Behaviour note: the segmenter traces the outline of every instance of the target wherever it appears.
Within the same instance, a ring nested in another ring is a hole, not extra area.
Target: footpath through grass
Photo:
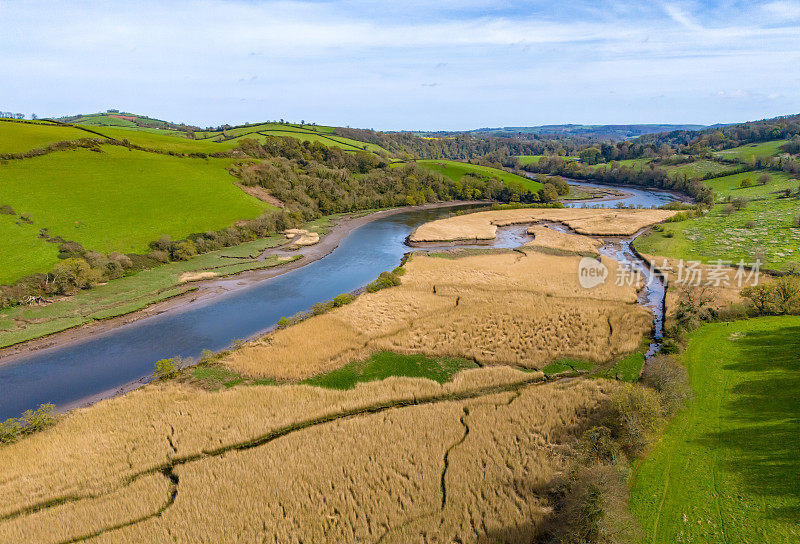
[[[684,357],[696,398],[671,421],[664,436],[637,468],[632,481],[630,505],[645,529],[645,542],[670,544],[683,543],[711,544],[768,543],[800,543],[800,340],[800,317],[766,317],[731,323],[709,324],[692,333]]]

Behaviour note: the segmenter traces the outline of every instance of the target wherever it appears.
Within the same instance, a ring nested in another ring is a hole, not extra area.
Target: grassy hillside
[[[82,130],[72,127],[55,125],[50,123],[18,122],[0,119],[0,154],[23,153],[38,148],[44,147],[49,144],[64,141],[93,137],[94,136]]]
[[[800,368],[796,357],[800,346],[800,317],[772,317],[729,323],[709,324],[692,333],[684,358],[696,396],[690,406],[675,417],[663,438],[636,470],[631,486],[631,506],[645,528],[645,542],[654,544],[760,542],[800,543],[800,459],[796,453],[800,438],[797,415],[800,411]]]
[[[187,132],[175,128],[187,128],[147,117],[124,113],[102,113],[63,118],[62,121],[88,126],[109,137],[128,140],[139,145],[183,153],[201,152],[206,153],[229,150],[235,147],[241,138],[251,138],[262,141],[267,136],[292,137],[303,141],[318,142],[327,146],[336,146],[348,151],[366,150],[377,153],[384,150],[378,145],[342,137],[334,134],[335,127],[268,122],[244,125],[218,131],[194,131],[195,141],[188,139]]]
[[[536,181],[508,172],[484,166],[476,165],[454,161],[438,160],[420,160],[416,163],[425,167],[438,172],[458,182],[464,175],[469,174],[475,175],[482,178],[495,178],[506,184],[519,184],[531,191],[537,191],[542,188],[542,184]]]
[[[377,145],[343,137],[333,134],[334,127],[310,125],[299,125],[275,123],[261,123],[232,128],[221,132],[200,132],[195,134],[197,138],[216,142],[221,139],[230,138],[222,141],[221,144],[234,143],[242,138],[251,138],[262,141],[265,136],[275,136],[290,137],[306,141],[318,142],[324,145],[339,147],[346,151],[354,151],[365,150],[373,152],[379,152],[383,149]]]
[[[238,220],[256,217],[269,206],[241,191],[234,183],[234,179],[226,170],[233,159],[206,159],[182,158],[130,150],[124,147],[108,145],[96,152],[86,149],[58,152],[34,158],[12,161],[0,167],[0,203],[12,206],[18,214],[28,214],[35,228],[21,227],[7,221],[3,222],[3,237],[20,236],[34,237],[42,227],[49,229],[49,235],[79,242],[87,248],[103,252],[145,252],[149,243],[164,234],[179,238],[192,233],[226,227]],[[9,246],[2,272],[6,282],[31,272],[33,262],[44,264],[52,261],[53,251],[38,241]]]
[[[717,157],[728,159],[734,159],[747,161],[758,156],[773,156],[780,153],[780,146],[785,144],[789,141],[785,139],[746,145],[713,153]]]

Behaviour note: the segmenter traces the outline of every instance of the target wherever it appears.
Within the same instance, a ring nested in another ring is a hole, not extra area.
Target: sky
[[[736,122],[800,113],[800,0],[700,2],[541,1],[513,2],[455,0],[386,2],[359,0],[285,1],[229,0],[112,1],[0,0],[0,110],[56,116],[103,111],[113,108],[202,127],[281,119],[386,130],[459,130],[487,127],[553,124],[712,123]]]

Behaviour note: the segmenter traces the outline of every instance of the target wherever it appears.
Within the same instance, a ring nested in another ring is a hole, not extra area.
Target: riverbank
[[[370,222],[399,213],[463,205],[477,205],[485,203],[480,201],[451,201],[383,210],[361,215],[357,213],[335,220],[329,231],[321,237],[319,243],[294,250],[289,249],[291,242],[268,246],[256,257],[261,262],[271,259],[293,259],[267,267],[244,271],[229,275],[192,282],[186,290],[167,298],[122,314],[78,324],[11,345],[0,349],[0,366],[14,362],[27,355],[43,349],[75,343],[95,335],[111,331],[122,326],[162,314],[183,309],[190,305],[207,303],[220,296],[249,287],[257,283],[303,267],[328,255],[354,230]]]

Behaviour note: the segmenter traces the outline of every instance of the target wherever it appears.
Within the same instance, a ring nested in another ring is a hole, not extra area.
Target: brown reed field
[[[617,386],[612,382],[579,379],[542,383],[540,375],[499,368],[467,370],[445,385],[417,379],[393,379],[365,384],[348,391],[331,391],[303,386],[252,386],[215,394],[175,384],[159,385],[70,414],[51,429],[0,450],[4,512],[0,516],[0,541],[25,543],[88,542],[92,543],[343,542],[517,542],[519,526],[531,535],[549,512],[538,491],[563,469],[590,412]],[[37,501],[8,489],[24,486],[39,496]],[[75,435],[75,428],[94,428],[92,436]],[[61,495],[46,494],[61,479]],[[130,425],[115,426],[123,416]],[[83,483],[94,479],[94,490]]]
[[[602,246],[602,242],[594,238],[588,236],[566,233],[555,230],[542,225],[533,225],[527,229],[527,233],[533,236],[534,240],[528,243],[523,247],[528,247],[536,249],[548,249],[562,252],[588,256],[596,256],[599,254],[598,249]]]
[[[252,376],[291,380],[303,379],[364,358],[374,351],[387,350],[403,353],[420,353],[430,356],[467,357],[483,365],[507,365],[538,369],[559,358],[578,358],[602,363],[636,349],[651,325],[651,317],[646,309],[636,304],[637,286],[617,286],[613,280],[589,290],[578,284],[579,256],[546,254],[529,247],[520,251],[494,252],[454,258],[459,252],[428,256],[417,254],[407,263],[401,286],[360,296],[351,304],[273,333],[236,351],[222,362],[237,371]],[[613,279],[617,265],[611,258],[601,257]]]
[[[498,227],[544,221],[551,221],[564,223],[579,234],[603,236],[629,236],[648,226],[667,220],[678,212],[667,210],[641,209],[630,210],[618,209],[588,209],[572,208],[552,209],[523,208],[507,210],[495,210],[461,215],[429,222],[416,229],[409,237],[410,242],[439,242],[463,240],[487,240],[494,239]]]

